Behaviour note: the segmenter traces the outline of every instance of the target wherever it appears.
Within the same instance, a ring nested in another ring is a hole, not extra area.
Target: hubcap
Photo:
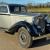
[[[26,41],[27,38],[25,33],[23,32],[21,32],[19,38],[19,39],[22,44],[26,44],[26,43],[27,39]]]
[[[24,43],[26,40],[26,35],[24,34],[21,35],[21,39]]]

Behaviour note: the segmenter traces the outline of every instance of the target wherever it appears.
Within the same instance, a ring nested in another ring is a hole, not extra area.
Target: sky
[[[50,0],[0,0],[0,2],[4,2],[11,3],[23,4],[31,3],[34,4],[45,3],[50,2]]]

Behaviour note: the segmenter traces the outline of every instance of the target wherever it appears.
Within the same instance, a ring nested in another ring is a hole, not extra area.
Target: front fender
[[[32,25],[24,21],[20,21],[22,22],[19,22],[13,25],[8,31],[11,33],[19,32],[18,31],[18,29],[21,27],[25,27],[31,35],[34,35],[35,32],[34,31]]]

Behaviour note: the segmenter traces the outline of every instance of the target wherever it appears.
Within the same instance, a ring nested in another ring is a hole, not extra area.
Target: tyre
[[[32,38],[30,34],[27,30],[26,28],[22,27],[20,29],[19,27],[18,33],[18,37],[19,45],[24,48],[29,48],[32,44]]]

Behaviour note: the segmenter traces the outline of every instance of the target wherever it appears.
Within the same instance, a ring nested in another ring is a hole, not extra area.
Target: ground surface
[[[24,48],[19,47],[17,38],[17,34],[13,35],[8,34],[3,32],[4,31],[0,31],[0,50],[50,50],[50,40],[40,39],[42,40],[33,41],[33,44],[31,48],[26,48],[28,49]]]

